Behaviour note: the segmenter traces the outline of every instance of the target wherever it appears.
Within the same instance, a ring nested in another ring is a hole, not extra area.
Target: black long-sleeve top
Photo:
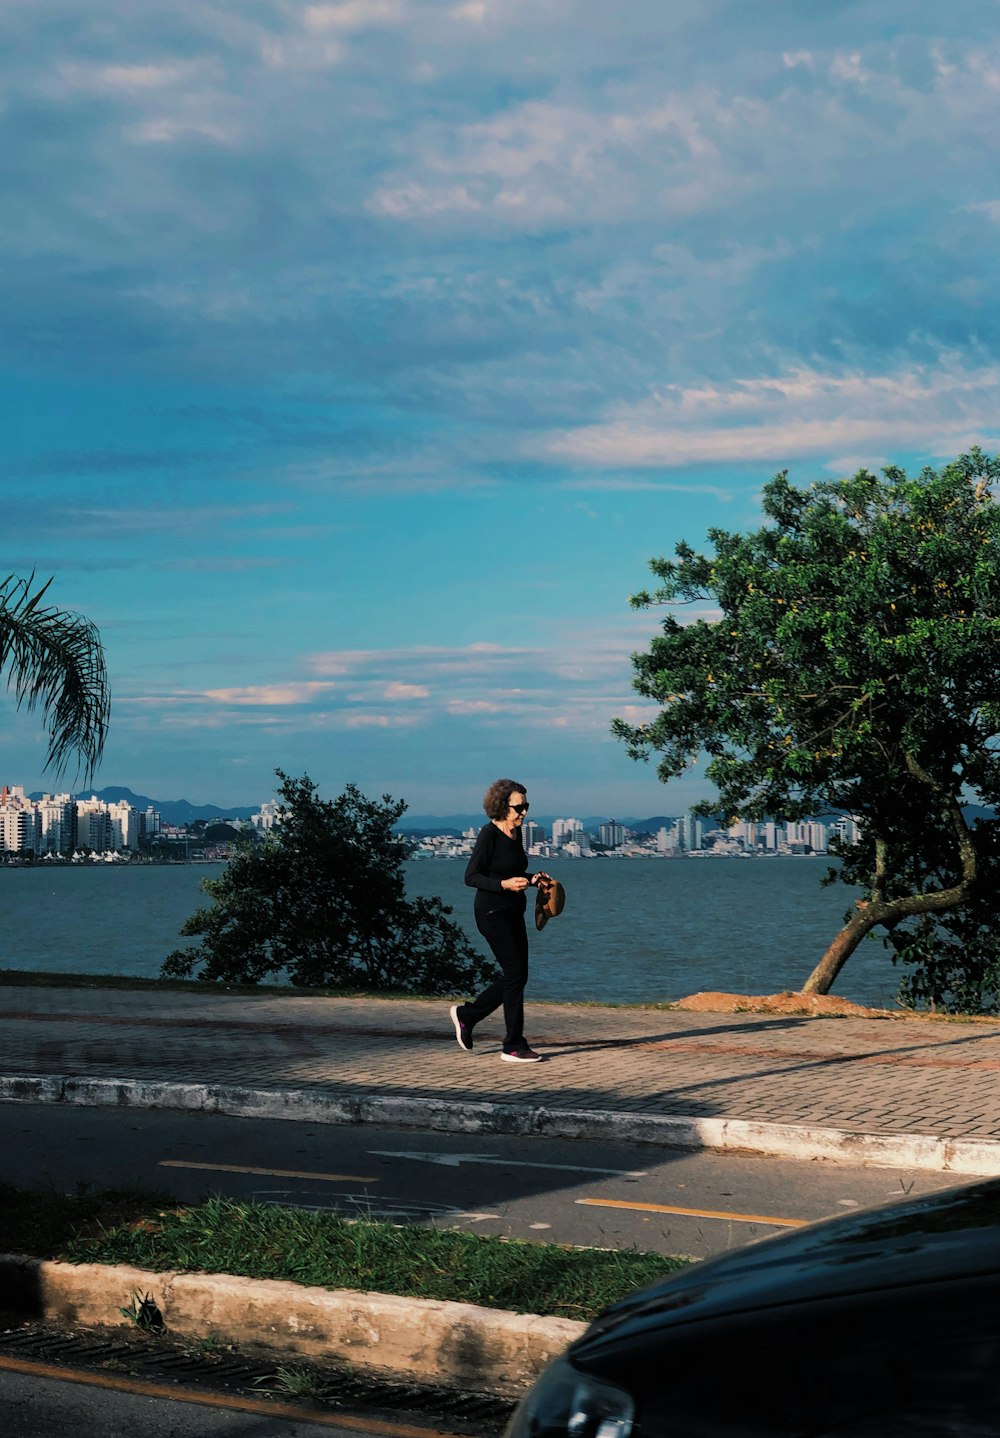
[[[465,884],[476,889],[475,908],[507,908],[523,911],[526,907],[525,891],[509,891],[502,888],[502,880],[527,874],[528,866],[521,830],[517,829],[513,838],[508,837],[491,820],[480,830],[465,872]]]

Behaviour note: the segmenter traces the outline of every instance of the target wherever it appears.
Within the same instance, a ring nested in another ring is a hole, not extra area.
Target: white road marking
[[[447,1204],[393,1198],[389,1196],[364,1196],[348,1192],[338,1193],[280,1190],[254,1190],[252,1200],[266,1206],[292,1207],[309,1211],[321,1211],[338,1213],[342,1216],[349,1216],[352,1221],[379,1220],[401,1216],[458,1219],[474,1222],[500,1219],[502,1215],[492,1212],[467,1211]]]
[[[509,1167],[515,1169],[536,1169],[595,1174],[626,1178],[639,1178],[648,1176],[647,1171],[627,1171],[589,1166],[530,1162],[514,1158],[506,1159],[492,1155],[439,1153],[434,1152],[369,1150],[370,1155],[408,1159],[451,1167],[457,1167],[463,1164],[482,1164]]]

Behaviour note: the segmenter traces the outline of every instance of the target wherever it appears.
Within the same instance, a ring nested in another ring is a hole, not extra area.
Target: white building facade
[[[69,793],[56,796],[45,794],[35,804],[37,853],[71,853],[75,846],[75,804]]]
[[[36,821],[33,803],[26,797],[23,787],[17,786],[0,788],[0,849],[7,853],[35,852],[36,838]]]
[[[575,818],[555,819],[552,828],[552,843],[554,847],[561,848],[568,844],[579,844],[583,829],[582,822]]]

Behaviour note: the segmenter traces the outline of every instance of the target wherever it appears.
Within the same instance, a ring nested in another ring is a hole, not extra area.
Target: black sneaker
[[[459,1016],[458,1011],[459,1006],[455,1005],[450,1008],[450,1014],[454,1027],[457,1042],[464,1051],[473,1052],[472,1027],[464,1022]]]
[[[544,1061],[544,1056],[534,1051],[526,1045],[514,1051],[501,1050],[501,1057],[503,1061],[522,1063],[534,1063]]]

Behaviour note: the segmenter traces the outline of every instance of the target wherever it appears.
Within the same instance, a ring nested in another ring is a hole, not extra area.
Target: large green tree
[[[710,615],[685,622],[671,611],[646,652],[634,655],[635,689],[661,707],[646,723],[615,721],[614,729],[636,759],[659,753],[658,775],[666,782],[705,754],[719,797],[698,809],[751,820],[777,816],[794,819],[830,811],[852,813],[860,823],[860,842],[845,849],[843,877],[864,891],[803,987],[826,993],[859,941],[879,926],[910,959],[932,952],[939,922],[984,933],[998,918],[995,820],[966,823],[967,805],[1000,805],[1000,510],[990,490],[1000,477],[1000,461],[975,449],[945,466],[910,477],[897,466],[797,488],[781,472],[763,490],[764,526],[748,534],[710,530],[711,552],[702,555],[682,541],[673,558],[650,561],[659,587],[632,597],[634,607],[706,605]]]
[[[279,769],[280,822],[259,841],[248,839],[238,845],[222,875],[202,883],[214,904],[200,909],[182,926],[181,934],[201,940],[197,945],[172,953],[163,964],[164,976],[192,975],[206,980],[255,983],[272,976],[305,986],[452,994],[482,984],[492,970],[449,916],[452,911],[437,898],[406,899],[403,869],[406,847],[392,831],[407,806],[402,801],[369,799],[351,783],[336,800],[321,800],[308,774],[294,779]]]
[[[73,754],[77,754],[83,779],[90,780],[101,759],[110,717],[110,697],[104,654],[98,631],[89,619],[43,603],[52,581],[37,585],[34,574],[25,579],[10,574],[0,583],[0,672],[5,675],[18,707],[30,712],[40,707],[46,718],[49,742],[45,767],[62,773]]]

